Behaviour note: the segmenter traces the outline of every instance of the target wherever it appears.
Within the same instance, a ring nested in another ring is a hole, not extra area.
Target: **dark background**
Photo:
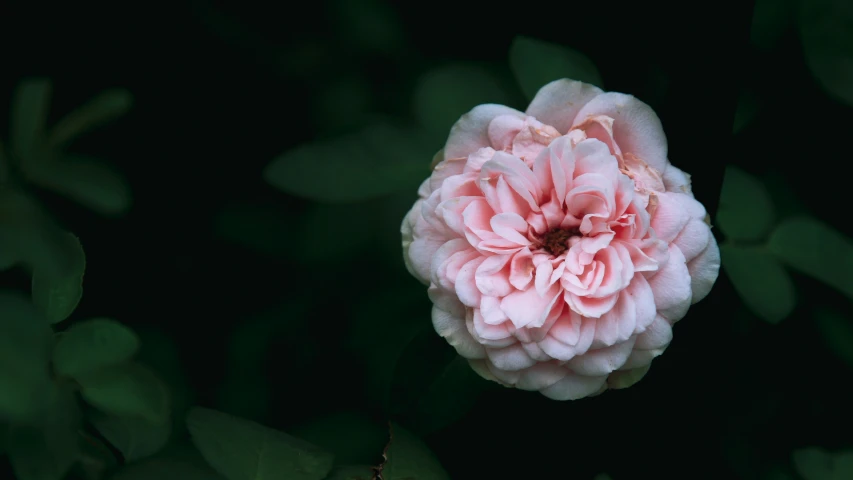
[[[351,131],[372,114],[411,120],[410,99],[418,78],[432,68],[452,62],[482,62],[511,79],[506,53],[517,34],[572,46],[588,55],[597,65],[608,89],[633,94],[657,110],[668,137],[672,162],[692,175],[694,193],[714,216],[726,164],[775,181],[778,199],[797,198],[809,213],[853,236],[853,224],[846,219],[851,163],[846,141],[853,129],[851,110],[822,91],[806,66],[796,29],[791,25],[770,49],[756,50],[749,33],[753,2],[658,4],[648,2],[507,4],[450,1],[381,3],[380,29],[334,1],[283,3],[198,1],[133,5],[4,3],[0,10],[0,38],[3,44],[0,111],[8,111],[13,89],[22,78],[41,74],[53,80],[52,120],[106,88],[123,87],[135,96],[131,114],[73,144],[71,148],[110,160],[127,175],[134,195],[133,209],[123,218],[104,218],[49,192],[38,192],[61,224],[80,237],[88,257],[84,298],[73,319],[110,315],[140,331],[144,354],[154,359],[169,345],[178,352],[190,401],[241,415],[285,431],[334,412],[356,412],[381,427],[390,417],[370,396],[361,349],[350,347],[350,325],[363,315],[429,323],[429,301],[424,288],[405,272],[395,240],[406,205],[394,205],[385,220],[318,228],[314,234],[293,228],[313,204],[277,191],[262,180],[261,171],[276,156],[303,143]],[[746,311],[722,270],[716,287],[675,329],[675,340],[642,381],[629,389],[564,404],[529,392],[490,389],[463,418],[425,438],[452,478],[588,478],[605,471],[615,478],[762,478],[771,471],[790,471],[790,451],[810,444],[833,448],[850,444],[849,370],[828,352],[809,321],[811,305],[833,305],[850,314],[849,301],[813,280],[797,276],[799,307],[779,326],[766,325]],[[259,230],[290,241],[276,257],[231,241],[217,228],[220,213],[236,201],[274,211],[278,222]],[[378,229],[363,246],[328,261],[299,259],[300,244],[345,245],[363,229]],[[739,91],[754,91],[762,105],[754,121],[736,135],[730,134]],[[343,77],[365,92],[357,109],[338,105],[329,93]],[[348,216],[368,218],[374,201],[341,208]],[[251,334],[251,319],[273,316],[273,322]],[[27,286],[24,275],[4,275],[7,286]],[[527,105],[518,89],[516,109]],[[147,333],[164,344],[145,342]]]

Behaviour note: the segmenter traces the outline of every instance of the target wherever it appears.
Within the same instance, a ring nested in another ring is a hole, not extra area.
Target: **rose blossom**
[[[717,277],[720,261],[718,246],[710,230],[705,209],[692,195],[689,176],[668,162],[666,139],[659,120],[650,107],[630,95],[603,91],[591,85],[565,79],[549,83],[538,92],[525,113],[500,105],[489,104],[476,107],[456,122],[429,178],[419,187],[419,198],[402,223],[404,258],[410,273],[429,286],[434,327],[481,376],[511,387],[538,391],[551,399],[570,400],[598,394],[609,388],[625,388],[639,381],[672,340],[672,325],[684,316],[690,305],[706,297]]]

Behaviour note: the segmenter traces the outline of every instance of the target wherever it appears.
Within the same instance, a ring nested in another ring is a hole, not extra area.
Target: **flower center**
[[[552,255],[558,256],[565,252],[569,247],[569,241],[572,237],[579,236],[580,232],[578,228],[556,228],[547,232],[539,239],[540,245],[543,249]]]

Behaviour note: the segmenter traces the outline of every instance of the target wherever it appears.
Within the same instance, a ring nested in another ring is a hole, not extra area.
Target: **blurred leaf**
[[[48,140],[51,147],[55,149],[63,148],[77,137],[112,121],[127,113],[133,102],[133,98],[129,91],[121,89],[110,89],[101,93],[64,117],[51,129]]]
[[[49,375],[50,350],[53,336],[48,324],[27,299],[17,294],[6,292],[0,292],[0,359],[0,417],[21,421],[30,419],[41,411],[49,402],[48,396],[54,387]]]
[[[161,451],[156,455],[147,459],[124,466],[110,476],[108,480],[226,480],[222,476],[215,472],[204,460],[195,448],[181,444],[176,444]]]
[[[373,468],[369,466],[357,465],[352,465],[348,466],[344,466],[336,467],[332,472],[325,480],[374,480],[375,478]]]
[[[791,473],[781,466],[772,466],[765,471],[761,476],[761,480],[796,480],[795,476]]]
[[[780,221],[793,216],[809,216],[810,212],[797,195],[792,194],[794,191],[790,183],[781,172],[774,170],[764,175],[762,179],[768,190],[778,218]]]
[[[67,155],[57,159],[51,159],[33,168],[25,170],[25,177],[35,184],[60,194],[102,215],[110,217],[123,215],[129,210],[132,198],[128,181],[114,168],[101,160],[77,155]]]
[[[135,355],[139,347],[139,339],[133,331],[115,320],[104,318],[96,318],[74,324],[67,330],[59,334],[53,352],[53,362],[54,370],[57,374],[70,377],[74,377],[125,362]]]
[[[389,408],[391,387],[398,360],[412,340],[421,332],[432,329],[430,318],[430,304],[422,286],[413,282],[408,289],[401,285],[396,288],[377,289],[377,294],[363,298],[354,308],[348,345],[354,356],[363,360],[366,368],[365,390],[370,397],[369,400],[385,409]]]
[[[846,237],[829,226],[813,218],[799,217],[786,220],[779,224],[769,238],[769,248],[788,265],[827,284],[853,299],[853,243]]]
[[[420,78],[413,94],[413,113],[421,124],[442,140],[445,140],[452,125],[475,106],[488,103],[509,104],[510,100],[499,79],[487,70],[474,65],[464,64],[452,64],[429,71]]]
[[[772,227],[775,217],[773,205],[768,192],[760,180],[732,165],[727,165],[721,192],[719,208],[716,218],[716,223],[727,237],[736,241],[757,241],[763,239]]]
[[[50,105],[50,99],[52,87],[50,79],[44,78],[30,78],[22,81],[17,87],[13,96],[10,129],[10,149],[17,163],[22,166],[35,160],[35,155],[41,155],[45,139],[45,128]]]
[[[335,78],[319,93],[315,106],[312,110],[316,125],[323,131],[337,131],[363,124],[365,117],[371,106],[373,94],[369,79],[363,75],[351,74]]]
[[[187,425],[195,445],[210,465],[229,480],[261,480],[283,478],[290,480],[321,480],[330,472],[333,462],[333,456],[304,441],[253,422],[209,409],[194,407],[187,416]]]
[[[14,469],[17,480],[61,480],[76,461],[79,455],[77,431],[82,424],[80,410],[72,390],[56,390],[53,396],[50,408],[46,409],[39,425],[14,427],[9,431],[8,450],[9,459]]]
[[[737,133],[741,131],[747,126],[752,123],[758,113],[760,105],[758,99],[754,93],[747,91],[742,91],[739,93],[733,126],[733,133]]]
[[[599,474],[595,476],[593,480],[612,480],[612,477],[605,473],[599,473]]]
[[[848,451],[842,452],[828,452],[818,447],[809,447],[794,451],[792,457],[795,468],[804,480],[845,480],[853,478],[853,452]]]
[[[849,28],[853,20],[853,3],[846,0],[811,0],[799,2],[800,10],[798,15],[800,36],[807,65],[821,87],[831,96],[848,105],[853,105],[853,28]]]
[[[441,372],[431,383],[424,396],[420,397],[412,425],[417,425],[417,431],[427,434],[441,430],[461,419],[475,406],[481,394],[497,384],[488,381],[479,376],[470,366],[466,359],[458,355],[449,362]]]
[[[165,421],[170,413],[170,401],[168,389],[159,378],[147,368],[135,363],[130,363],[106,369],[87,375],[79,375],[76,379],[81,386],[81,395],[88,403],[104,412],[116,415],[140,416],[153,422]]]
[[[853,319],[848,318],[836,311],[823,307],[819,307],[814,313],[814,318],[816,326],[830,350],[835,355],[844,362],[851,368],[853,368]]]
[[[155,422],[139,417],[107,415],[101,412],[93,412],[89,418],[90,423],[109,441],[111,445],[121,452],[126,462],[134,462],[154,454],[165,446],[170,437],[172,424],[167,420]]]
[[[333,454],[337,464],[376,464],[387,441],[387,433],[385,429],[371,421],[363,415],[347,412],[334,413],[303,424],[292,429],[291,433],[297,437],[320,447]]]
[[[4,270],[19,264],[25,264],[31,267],[35,263],[40,263],[54,258],[55,254],[51,252],[55,249],[45,248],[51,244],[65,244],[63,234],[56,234],[56,227],[49,221],[37,200],[31,195],[21,189],[13,188],[7,185],[0,189],[0,254],[0,270]]]
[[[756,0],[751,23],[750,34],[750,40],[752,45],[762,50],[769,50],[776,45],[786,30],[792,23],[794,2],[791,0]]]
[[[168,387],[172,417],[172,425],[171,430],[176,434],[186,428],[184,419],[186,412],[195,402],[196,393],[190,385],[188,380],[185,366],[180,355],[179,347],[174,337],[154,327],[139,326],[135,328],[136,333],[140,339],[141,347],[135,361],[151,369]]]
[[[389,54],[401,49],[406,41],[402,27],[402,23],[397,16],[395,11],[389,3],[375,0],[334,0],[327,8],[331,10],[336,21],[336,30],[341,36],[344,45],[356,47],[370,53],[374,52],[385,54]]]
[[[603,81],[594,63],[583,54],[568,47],[524,36],[516,36],[509,49],[509,63],[525,95],[532,100],[540,88],[552,81],[567,78],[603,87]]]
[[[71,315],[82,298],[83,290],[83,277],[86,265],[86,257],[78,238],[72,234],[66,232],[58,241],[56,255],[52,256],[55,261],[43,262],[36,265],[32,275],[32,297],[34,305],[40,310],[51,323],[57,323],[63,321]]]
[[[720,246],[723,266],[734,287],[745,304],[750,310],[765,321],[776,324],[788,316],[795,308],[797,295],[790,275],[772,254],[763,247],[742,247],[725,243]]]
[[[335,263],[343,259],[349,259],[355,252],[368,246],[375,232],[373,226],[376,209],[367,208],[373,203],[360,202],[356,204],[329,205],[323,204],[313,204],[308,207],[308,211],[298,216],[283,214],[280,209],[260,205],[242,204],[230,204],[216,217],[216,232],[225,239],[244,246],[263,254],[286,259],[305,265],[314,265],[318,262]]]
[[[333,203],[350,202],[383,196],[397,191],[416,190],[419,184],[429,176],[428,164],[431,153],[422,145],[423,141],[416,132],[393,125],[378,124],[366,128],[354,134],[328,141],[305,145],[283,154],[272,161],[265,169],[263,175],[267,182],[288,194],[313,200]]]
[[[385,460],[380,467],[381,480],[407,480],[411,479],[424,480],[446,480],[450,478],[432,453],[422,441],[398,425],[391,424],[390,438],[385,453]]]
[[[87,480],[104,478],[105,472],[111,471],[119,466],[120,456],[109,446],[107,441],[90,433],[84,429],[78,429],[78,444],[80,452],[78,460],[79,469],[85,478]]]

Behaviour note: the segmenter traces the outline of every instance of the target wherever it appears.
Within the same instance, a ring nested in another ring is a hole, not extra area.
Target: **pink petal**
[[[465,173],[480,173],[483,164],[492,159],[496,151],[490,147],[483,147],[470,154],[465,163],[463,171]]]
[[[574,150],[576,164],[575,171],[575,177],[585,174],[592,173],[601,175],[609,179],[609,183],[614,184],[620,173],[617,159],[612,155],[610,150],[606,144],[596,139],[590,138],[577,144]]]
[[[524,290],[533,278],[533,272],[535,268],[533,264],[531,251],[527,248],[524,248],[513,256],[511,261],[509,281],[511,285],[517,289]]]
[[[582,355],[574,357],[566,365],[578,374],[591,376],[606,375],[622,366],[625,362],[632,351],[636,339],[632,337],[626,341],[604,348],[589,351]]]
[[[485,163],[481,171],[481,188],[485,193],[489,183],[495,181],[502,176],[510,187],[525,200],[533,211],[539,211],[538,200],[542,193],[535,176],[528,166],[521,160],[514,156],[503,152],[497,152],[492,160]]]
[[[485,323],[493,325],[498,325],[510,320],[501,308],[501,299],[495,297],[483,296],[480,305],[480,312],[483,317]]]
[[[482,263],[488,258],[481,256],[470,261],[460,268],[455,280],[455,292],[459,299],[465,306],[472,307],[476,307],[480,305],[481,301],[481,293],[476,283],[475,278],[476,271]]]
[[[613,136],[623,153],[631,153],[645,162],[653,168],[662,172],[667,168],[667,142],[659,119],[653,110],[643,102],[630,95],[612,92],[608,92],[597,96],[591,100],[579,111],[573,125],[578,125],[590,118],[599,115],[605,115],[614,119]]]
[[[487,131],[490,143],[496,150],[507,150],[511,148],[514,139],[519,132],[525,125],[525,117],[512,114],[507,115],[501,115],[496,117],[489,123]]]
[[[476,342],[467,330],[464,320],[446,311],[434,306],[432,310],[432,317],[433,325],[437,333],[448,341],[449,344],[453,346],[460,355],[466,358],[484,358],[486,353],[483,346]]]
[[[688,268],[691,278],[692,302],[695,303],[705,298],[710,291],[718,276],[720,265],[720,254],[718,246],[713,234],[710,234],[708,245],[702,253],[688,263]]]
[[[638,336],[635,348],[643,350],[648,350],[665,348],[672,340],[673,336],[672,327],[669,321],[657,314],[654,319],[645,331]]]
[[[492,120],[501,115],[509,115],[524,118],[524,114],[506,106],[492,104],[478,105],[460,118],[451,128],[444,150],[445,159],[460,158],[466,158],[472,153],[481,148],[491,146],[488,134],[488,127]]]
[[[521,328],[529,325],[537,327],[542,325],[559,297],[560,290],[559,286],[555,285],[544,296],[540,296],[534,288],[529,288],[525,291],[516,291],[504,297],[500,303],[500,308],[507,316],[516,328]]]
[[[475,281],[478,289],[484,295],[495,297],[503,297],[514,291],[508,280],[509,272],[509,266],[508,265],[511,255],[496,255],[487,258],[478,268],[475,274]]]
[[[444,160],[438,163],[433,169],[432,173],[429,178],[429,188],[430,192],[437,191],[446,179],[463,173],[465,168],[467,155],[462,157],[456,158],[448,157],[444,155]]]
[[[572,310],[584,316],[595,318],[599,318],[612,309],[618,299],[618,295],[612,295],[608,297],[600,298],[592,298],[579,296],[569,292],[565,292],[565,299]]]
[[[427,290],[428,296],[435,307],[450,313],[455,317],[460,318],[464,318],[466,315],[466,310],[464,305],[459,300],[454,292],[443,289],[435,285],[430,285]]]
[[[546,353],[534,342],[521,342],[520,344],[524,349],[528,356],[529,356],[534,360],[538,362],[548,362],[554,360]],[[521,329],[526,332],[527,332],[527,329]]]
[[[553,189],[556,193],[557,204],[562,204],[571,185],[574,175],[575,163],[574,156],[568,138],[561,137],[551,143],[548,148],[542,151],[537,157],[534,163],[533,170],[543,191],[547,192]]]
[[[466,240],[457,238],[449,241],[442,245],[434,254],[430,268],[432,282],[447,289],[452,288],[453,280],[447,277],[446,273],[448,264],[457,253],[461,253],[468,256],[471,252],[470,246]],[[462,258],[457,257],[457,261],[462,261]],[[473,256],[467,260],[475,258]]]
[[[524,218],[514,213],[499,213],[491,218],[490,222],[493,232],[507,240],[517,243],[519,245],[528,246],[532,243],[522,233],[526,233],[528,229],[528,225]]]
[[[485,351],[492,364],[498,369],[506,371],[516,371],[533,366],[537,363],[528,355],[520,344],[516,343],[507,347],[501,348],[485,348]]]
[[[651,287],[655,297],[655,303],[659,314],[671,322],[675,322],[683,317],[691,304],[692,295],[691,288],[691,277],[682,253],[677,247],[671,245],[669,251],[670,255],[669,259],[663,266],[649,281]]]
[[[448,228],[458,235],[465,235],[466,231],[463,214],[466,208],[474,201],[479,201],[483,197],[477,196],[462,197],[452,198],[442,202],[436,207],[436,212],[444,221]]]
[[[685,258],[688,263],[699,255],[708,245],[712,236],[710,228],[703,220],[691,219],[682,231],[672,242],[682,251]]]
[[[569,373],[563,379],[539,392],[551,399],[563,401],[568,400],[575,400],[589,396],[598,392],[605,386],[606,376],[587,376]]]
[[[674,198],[674,194],[662,193],[657,195],[658,200],[658,204],[654,214],[651,220],[651,226],[654,230],[658,238],[668,243],[672,242],[676,237],[685,227],[690,219],[689,215],[687,210],[681,202]]]
[[[468,326],[469,331],[476,340],[484,346],[500,348],[508,346],[516,342],[507,327],[507,322],[497,325],[486,324],[478,309],[472,309],[472,313],[466,319],[466,326]]]
[[[606,247],[597,252],[596,259],[600,261],[603,266],[603,274],[601,282],[595,290],[589,296],[596,298],[606,297],[615,293],[621,290],[627,286],[623,281],[622,271],[624,267],[617,251],[614,248]],[[626,266],[630,269],[632,267]]]
[[[585,104],[597,96],[603,93],[601,89],[592,85],[568,79],[562,79],[548,83],[539,90],[526,111],[527,114],[536,117],[539,121],[552,126],[563,133],[568,132],[577,114]]]

